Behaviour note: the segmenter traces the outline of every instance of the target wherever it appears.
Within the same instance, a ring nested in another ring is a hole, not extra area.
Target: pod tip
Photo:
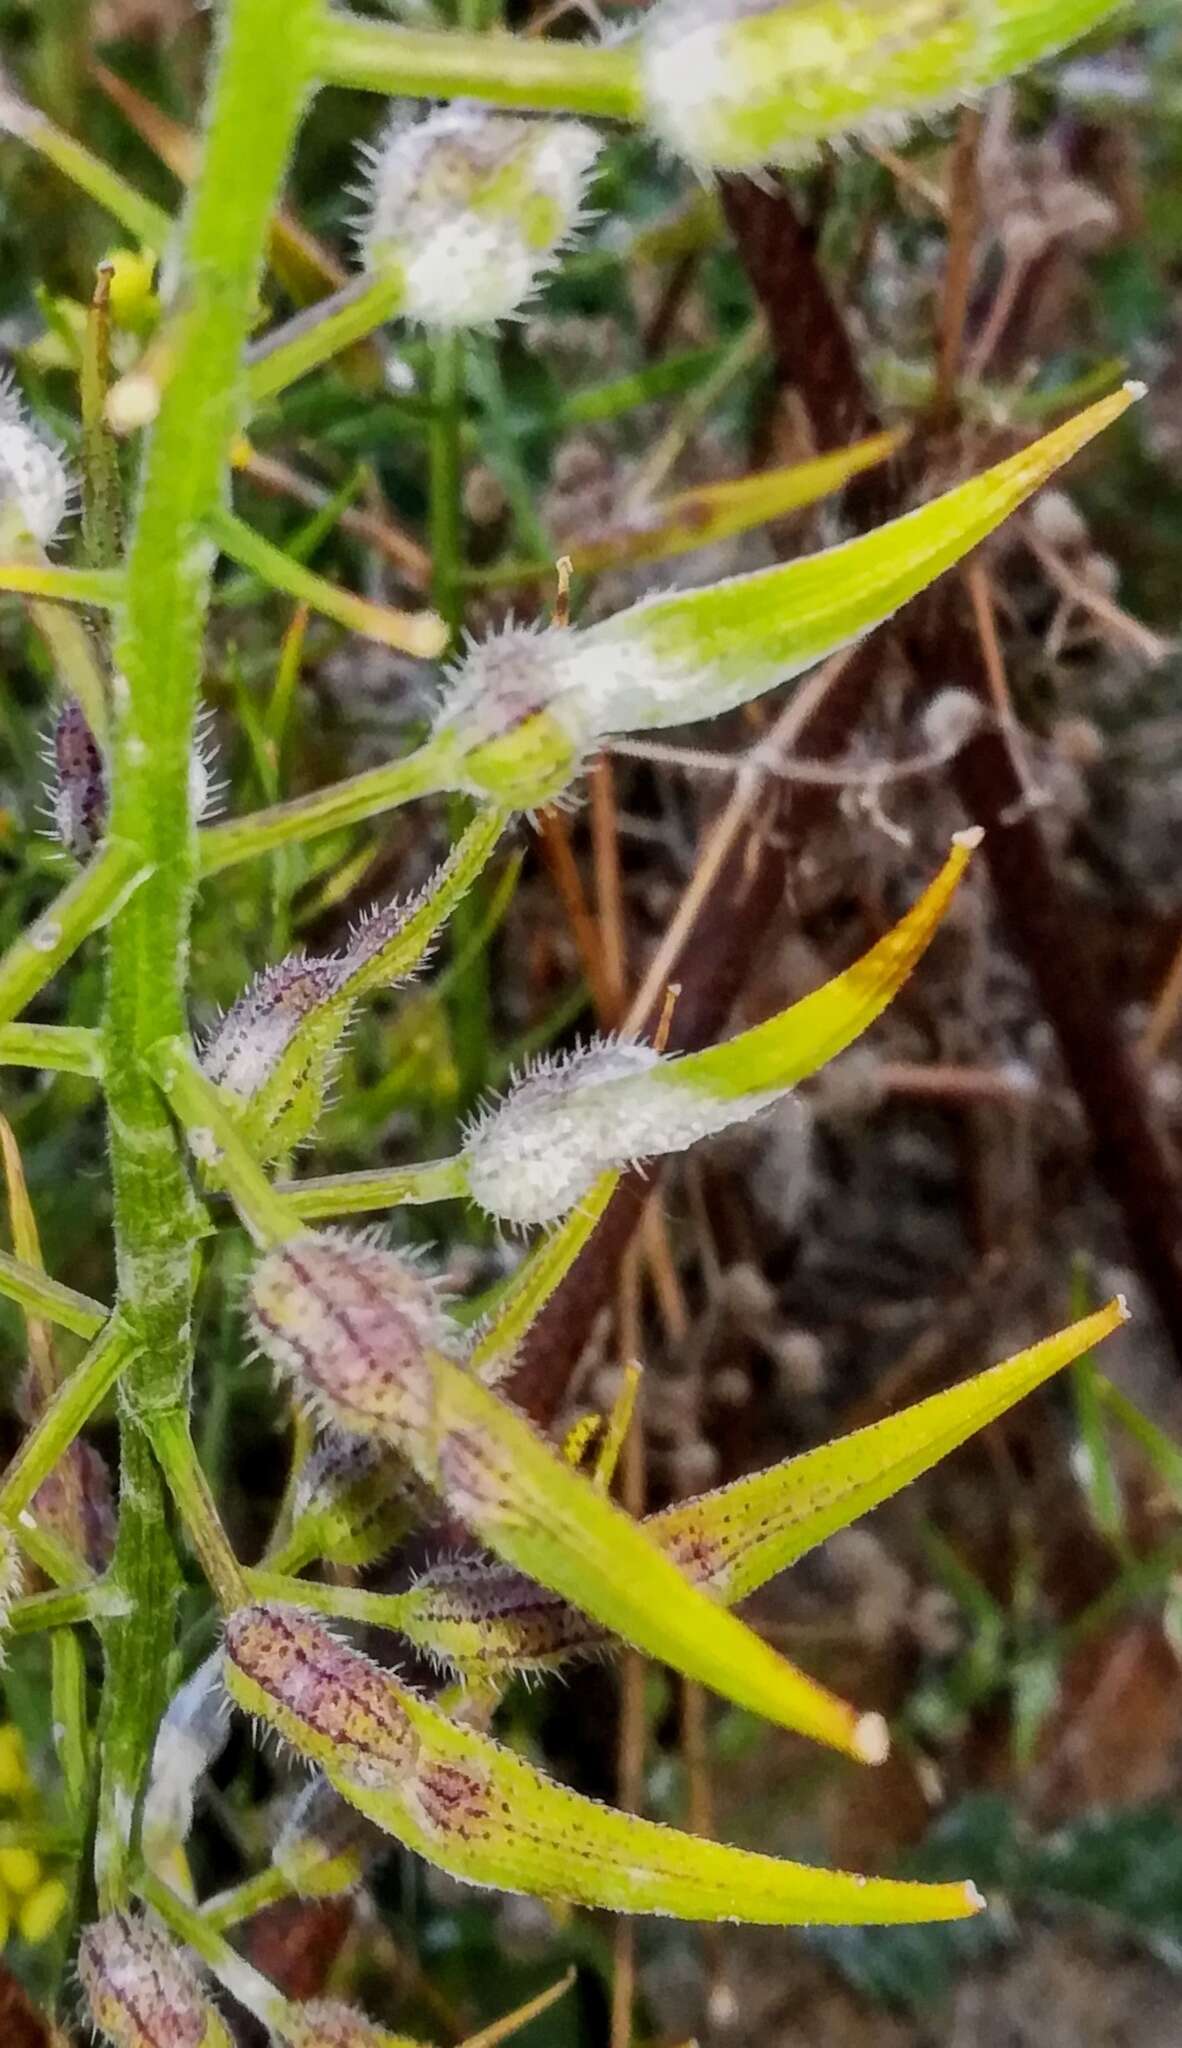
[[[967,1906],[971,1913],[976,1914],[987,1909],[987,1900],[972,1880],[966,1880],[963,1887]]]
[[[957,831],[952,836],[952,845],[974,852],[982,843],[985,835],[983,826],[973,825]]]
[[[890,1750],[890,1739],[887,1725],[882,1716],[876,1713],[867,1713],[857,1719],[853,1733],[854,1753],[863,1761],[872,1765],[880,1765],[886,1761]]]
[[[1147,385],[1142,380],[1126,380],[1123,386],[1124,392],[1131,402],[1138,402],[1147,395]]]

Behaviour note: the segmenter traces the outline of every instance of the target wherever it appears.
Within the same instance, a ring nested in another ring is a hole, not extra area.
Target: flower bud
[[[301,1233],[270,1252],[255,1270],[250,1289],[250,1313],[259,1345],[284,1373],[320,1402],[333,1422],[366,1435],[383,1423],[405,1432],[421,1433],[430,1423],[432,1389],[424,1354],[448,1335],[446,1319],[432,1282],[412,1265],[364,1237],[333,1231]]]
[[[223,1676],[234,1702],[267,1721],[303,1755],[356,1776],[360,1782],[374,1785],[397,1780],[412,1767],[418,1744],[395,1681],[371,1661],[340,1642],[322,1623],[298,1608],[272,1603],[241,1607],[225,1623]]]
[[[424,1571],[400,1604],[398,1630],[423,1651],[473,1684],[504,1683],[514,1672],[549,1669],[572,1658],[601,1651],[610,1645],[608,1633],[564,1600],[514,1568],[479,1558],[446,1560]]]
[[[11,379],[0,379],[0,542],[7,552],[31,541],[41,548],[48,547],[72,507],[74,483],[57,443],[29,424],[22,402]]]
[[[319,959],[295,953],[258,974],[217,1025],[202,1049],[201,1064],[207,1078],[248,1102],[275,1071],[301,1022],[332,998],[339,984],[339,961],[334,957]]]
[[[405,2037],[392,2035],[354,2008],[336,2000],[316,2000],[286,2009],[280,2032],[286,2048],[419,2048]]]
[[[368,1824],[321,1778],[315,1778],[298,1796],[274,1846],[272,1861],[299,1896],[317,1898],[340,1896],[353,1890],[362,1882],[367,1861]]]
[[[403,315],[435,329],[483,326],[511,315],[527,300],[583,218],[582,202],[600,142],[581,122],[537,120],[490,113],[466,104],[452,104],[411,122],[397,116],[368,157],[367,213],[360,240],[366,270],[401,274]]]
[[[4,1637],[11,1608],[21,1593],[24,1577],[22,1556],[12,1531],[6,1524],[0,1523],[0,1666],[4,1660]]]
[[[693,1054],[666,1057],[643,1045],[618,1041],[595,1044],[564,1059],[544,1061],[468,1131],[462,1153],[470,1195],[491,1214],[520,1225],[555,1221],[574,1207],[600,1174],[646,1158],[678,1152],[755,1116],[852,1043],[880,1015],[927,948],[982,834],[972,830],[957,835],[945,866],[909,912],[866,955],[809,997],[727,1042]]]
[[[394,1452],[374,1440],[330,1428],[318,1439],[299,1473],[293,1500],[293,1536],[309,1554],[332,1563],[363,1567],[385,1556],[406,1532],[419,1491],[414,1475]]]
[[[31,1506],[38,1521],[80,1552],[97,1574],[106,1570],[113,1553],[117,1529],[110,1470],[100,1451],[80,1439],[75,1439],[37,1490]]]
[[[233,2048],[226,2027],[207,1997],[194,1963],[149,1921],[116,1912],[84,1930],[79,1947],[78,1969],[92,2024],[117,2048]]]
[[[80,862],[89,858],[101,841],[105,827],[107,806],[106,776],[102,755],[80,704],[69,697],[59,713],[52,736],[52,762],[55,777],[51,797],[54,825],[60,844]]]
[[[477,796],[529,810],[564,791],[599,736],[585,715],[590,701],[573,660],[579,637],[567,627],[512,626],[471,648],[455,667],[435,725],[434,739],[450,739],[457,750],[456,784]]]
[[[661,1062],[650,1046],[602,1042],[565,1057],[542,1060],[514,1086],[498,1106],[479,1119],[467,1135],[464,1148],[470,1194],[489,1213],[520,1225],[556,1220],[573,1208],[602,1170],[659,1152],[682,1149],[722,1125],[711,1121],[709,1102],[704,1098],[704,1117],[695,1118],[675,1135],[670,1118],[674,1105],[652,1073]]]
[[[649,122],[672,149],[691,161],[731,170],[800,160],[826,138],[853,133],[895,135],[900,120],[972,95],[1077,38],[1114,10],[1119,0],[786,0],[663,0],[646,18],[642,39],[644,88]]]

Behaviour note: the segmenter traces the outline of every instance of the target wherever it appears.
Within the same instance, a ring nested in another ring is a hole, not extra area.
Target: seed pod
[[[226,1622],[226,1687],[235,1701],[277,1730],[375,1824],[444,1870],[468,1882],[620,1911],[664,1913],[687,1919],[735,1919],[765,1924],[904,1921],[966,1917],[983,1903],[971,1886],[901,1884],[812,1868],[690,1837],[674,1829],[605,1808],[557,1784],[495,1740],[454,1721],[334,1637],[314,1616],[269,1604],[241,1609]]]
[[[38,1489],[31,1506],[37,1519],[81,1553],[97,1574],[106,1570],[113,1553],[117,1528],[110,1471],[101,1453],[93,1446],[76,1438]]]
[[[208,1078],[231,1092],[246,1111],[241,1120],[242,1135],[261,1158],[271,1158],[303,1141],[314,1127],[357,1001],[370,991],[407,980],[421,968],[443,923],[490,857],[505,821],[489,810],[470,825],[426,885],[412,897],[376,907],[360,919],[342,953],[316,957],[293,955],[262,972],[237,1001],[207,1040],[200,1062]]]
[[[101,841],[105,827],[107,804],[106,780],[103,759],[81,705],[71,697],[63,704],[54,728],[52,743],[54,780],[51,796],[54,823],[59,842],[79,861],[87,860]]]
[[[1124,413],[1144,388],[1133,384],[1072,418],[1021,452],[870,533],[784,564],[699,587],[652,596],[586,629],[549,627],[535,633],[515,627],[471,650],[455,669],[434,738],[450,750],[456,784],[526,808],[551,800],[593,748],[616,734],[680,725],[718,715],[800,675],[839,649],[855,644],[987,537],[1087,441]]]
[[[31,425],[13,381],[7,376],[0,378],[0,542],[9,551],[31,543],[45,549],[54,538],[73,504],[75,485],[57,442]]]
[[[458,1673],[470,1685],[502,1684],[516,1672],[549,1670],[580,1656],[607,1651],[612,1646],[609,1634],[560,1597],[511,1567],[475,1557],[445,1561],[425,1570],[399,1604],[398,1631],[433,1659]]]
[[[23,1561],[14,1535],[7,1524],[0,1523],[0,1667],[4,1661],[4,1640],[8,1619],[13,1603],[20,1597],[24,1579]]]
[[[271,1860],[301,1897],[321,1898],[339,1896],[355,1889],[362,1881],[368,1860],[370,1830],[366,1822],[322,1779],[314,1779],[298,1796],[276,1841]]]
[[[435,740],[450,740],[456,753],[455,783],[475,795],[532,809],[565,790],[599,736],[588,714],[591,700],[580,684],[575,660],[578,638],[569,627],[513,625],[472,646],[463,660],[452,668],[435,725]]]
[[[422,2044],[411,2041],[409,2037],[395,2036],[343,2002],[331,2000],[316,2000],[297,2006],[288,2006],[277,2031],[286,2048],[422,2048]]]
[[[582,204],[600,141],[582,123],[546,121],[490,113],[467,104],[436,108],[418,121],[395,116],[378,145],[367,153],[367,211],[359,241],[366,270],[397,274],[402,284],[402,314],[431,328],[446,330],[486,325],[514,314],[531,295],[583,218]]]
[[[254,1323],[262,1348],[343,1426],[386,1442],[405,1456],[423,1481],[501,1558],[558,1592],[631,1643],[768,1717],[870,1762],[882,1760],[886,1734],[877,1716],[863,1716],[797,1671],[734,1617],[725,1614],[686,1581],[631,1519],[569,1465],[529,1424],[440,1345],[445,1336],[457,1347],[420,1273],[366,1239],[308,1231],[272,1250],[256,1270],[250,1294]]]
[[[412,1471],[396,1454],[373,1440],[330,1428],[319,1438],[300,1471],[294,1494],[292,1540],[306,1554],[337,1564],[364,1567],[385,1556],[402,1537],[423,1494]]]
[[[862,959],[803,1001],[731,1041],[696,1054],[664,1058],[642,1044],[606,1043],[536,1067],[468,1131],[463,1154],[470,1194],[488,1212],[518,1225],[554,1221],[575,1207],[601,1173],[647,1157],[678,1152],[759,1113],[856,1039],[884,1009],[921,956],[941,921],[980,833],[958,834],[946,865],[909,913]]]
[[[117,2048],[233,2048],[227,2029],[207,1997],[193,1961],[151,1922],[116,1912],[84,1930],[79,1947],[78,1970],[92,2023]]]
[[[1075,40],[1117,9],[1118,0],[791,0],[662,0],[645,21],[642,38],[644,88],[649,122],[670,147],[693,162],[730,170],[801,160],[827,138],[855,133],[893,138],[909,117],[971,96]]]

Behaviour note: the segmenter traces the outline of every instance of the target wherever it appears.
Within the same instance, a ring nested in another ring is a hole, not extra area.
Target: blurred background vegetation
[[[269,1908],[244,1930],[251,1954],[295,1996],[347,1978],[388,2023],[447,2043],[578,1965],[576,1988],[524,2037],[541,2048],[612,2042],[757,2041],[769,2048],[1174,2042],[1182,1934],[1182,1325],[1171,1319],[1064,1065],[1062,1040],[982,872],[910,989],[870,1038],[781,1112],[665,1171],[553,1368],[552,1405],[563,1418],[608,1403],[632,1350],[645,1360],[644,1426],[623,1475],[628,1502],[657,1504],[866,1421],[1006,1354],[1121,1285],[1137,1318],[1102,1361],[1132,1408],[1110,1400],[1083,1367],[758,1599],[758,1625],[851,1698],[890,1712],[897,1750],[886,1771],[862,1775],[669,1680],[595,1666],[511,1700],[508,1734],[583,1789],[759,1848],[883,1870],[975,1875],[996,1910],[962,1927],[817,1935],[612,1924],[465,1890],[388,1848],[365,1899]],[[1131,374],[1150,396],[989,549],[962,590],[1028,820],[1050,850],[1062,1009],[1082,950],[1170,1172],[1182,1118],[1182,662],[1182,34],[1167,0],[960,116],[941,117],[893,147],[832,152],[770,191],[706,188],[636,135],[609,136],[590,230],[522,322],[451,347],[398,331],[295,390],[256,426],[237,501],[291,555],[380,598],[425,593],[474,631],[550,604],[556,555],[610,537],[611,565],[575,577],[576,615],[591,619],[662,583],[708,579],[825,543],[866,521],[864,494],[641,566],[639,539],[662,495],[789,463],[834,444],[831,359],[790,322],[821,293],[856,365],[847,440],[878,418],[914,429],[894,490],[915,499]],[[325,1173],[450,1150],[460,1120],[528,1054],[618,1022],[686,894],[767,716],[756,709],[644,757],[625,746],[593,777],[589,803],[520,834],[422,982],[368,1008],[314,1153]],[[756,1020],[852,958],[910,897],[966,811],[946,768],[896,772],[942,749],[964,677],[948,652],[881,638],[857,718],[797,753],[830,757],[830,780],[784,777],[754,794],[745,830],[784,854],[717,1020]],[[436,678],[223,570],[205,680],[224,806],[242,809],[382,759],[429,711]],[[193,0],[0,0],[3,81],[170,209],[179,199],[212,24]],[[203,894],[195,937],[196,1029],[293,941],[327,949],[373,897],[416,887],[446,849],[455,814],[426,805],[231,873]],[[80,310],[119,230],[22,141],[0,139],[0,349],[41,415],[72,442]],[[62,1925],[45,1890],[65,1867],[50,1786],[44,1648],[22,1644],[5,1674],[0,1750],[0,1901],[13,2041],[61,1963]],[[199,1343],[198,1442],[243,1556],[257,1553],[286,1472],[286,1411],[239,1327],[244,1238],[222,1219]],[[51,1271],[99,1297],[112,1289],[103,1124],[90,1082],[7,1073],[3,1089]],[[49,898],[62,871],[40,819],[52,675],[18,604],[0,607],[0,946]],[[201,1810],[194,1857],[203,1890],[255,1866],[293,1781],[237,1730]],[[290,209],[330,255],[348,257],[357,149],[382,116],[373,100],[334,91],[318,99],[292,171]],[[520,1255],[455,1207],[401,1213],[401,1237],[434,1244],[457,1290],[475,1301]],[[126,365],[152,332],[151,271],[120,257],[117,350]],[[88,1024],[98,1007],[98,959],[85,957],[35,1014]],[[940,376],[950,241],[968,254],[967,292],[950,385]],[[0,1304],[6,1443],[18,1436],[23,1334]],[[765,203],[785,237],[762,284],[742,222]],[[680,963],[691,996],[710,975],[724,899]],[[190,1665],[208,1648],[210,1621],[194,1570],[184,1640]],[[400,1584],[423,1553],[384,1566],[374,1583]],[[559,5],[544,16],[558,35],[582,25]]]

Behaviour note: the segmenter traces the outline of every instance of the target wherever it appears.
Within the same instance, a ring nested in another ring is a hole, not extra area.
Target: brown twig
[[[978,109],[966,109],[960,114],[950,167],[948,202],[949,241],[939,325],[933,421],[937,428],[947,428],[954,420],[971,286],[978,217],[977,152],[983,119]]]

